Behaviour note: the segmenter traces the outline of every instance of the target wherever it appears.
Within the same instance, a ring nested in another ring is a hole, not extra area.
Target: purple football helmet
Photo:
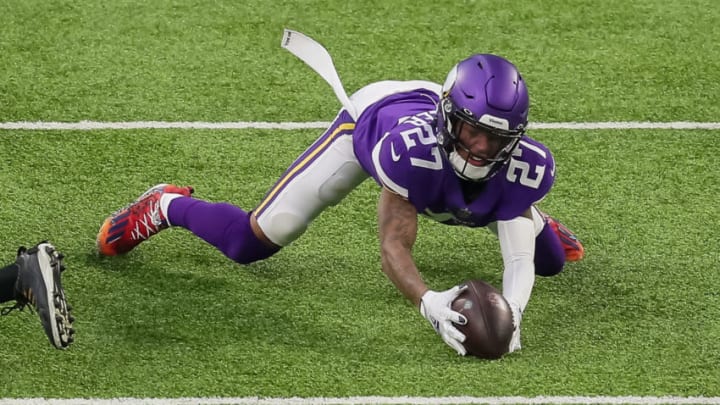
[[[524,135],[528,120],[529,101],[528,92],[524,81],[516,67],[510,62],[502,57],[490,54],[476,54],[460,62],[452,68],[443,86],[437,116],[438,142],[458,175],[465,180],[476,181],[486,181],[498,172],[509,160],[520,139]],[[482,130],[498,144],[499,148],[495,156],[485,159],[488,163],[483,166],[474,166],[456,152],[456,148],[468,149],[458,141],[462,124],[468,124]]]

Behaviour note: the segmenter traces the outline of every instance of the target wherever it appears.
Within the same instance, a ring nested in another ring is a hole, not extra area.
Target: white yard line
[[[266,129],[285,130],[308,129],[324,129],[331,123],[321,121],[315,122],[222,122],[182,121],[178,122],[156,121],[141,121],[119,122],[86,121],[70,122],[18,121],[16,122],[0,122],[0,130],[119,130],[142,129],[209,129],[213,130],[232,129]],[[688,129],[716,130],[720,129],[720,122],[689,122],[685,121],[667,122],[614,122],[564,122],[546,123],[538,122],[529,124],[529,129],[559,129],[582,130],[611,129]]]
[[[326,122],[215,122],[176,122],[154,121],[108,122],[89,121],[69,122],[30,122],[21,121],[17,122],[0,122],[0,129],[17,130],[119,130],[142,129],[210,129],[214,130],[229,129],[269,129],[290,130],[310,128],[314,129],[327,127],[330,123]]]
[[[468,404],[505,405],[515,404],[526,405],[542,404],[559,405],[572,404],[595,405],[605,404],[670,405],[693,404],[720,404],[720,397],[644,396],[570,396],[506,397],[471,397],[467,396],[447,397],[411,397],[403,396],[395,397],[373,396],[359,397],[325,398],[326,397],[304,398],[292,397],[286,398],[237,397],[177,398],[125,398],[103,399],[94,398],[58,399],[31,398],[19,399],[0,399],[0,405],[25,405],[29,404],[64,405],[272,405],[357,405],[361,404],[372,405],[401,404],[415,405]]]

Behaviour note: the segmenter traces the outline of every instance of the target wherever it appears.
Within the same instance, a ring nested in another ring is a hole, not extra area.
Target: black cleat
[[[63,256],[49,242],[42,242],[28,250],[24,247],[19,247],[16,262],[18,269],[18,278],[16,282],[16,305],[9,310],[16,309],[21,310],[29,304],[35,309],[39,316],[44,329],[51,343],[58,349],[66,349],[74,340],[73,318],[70,314],[71,308],[67,303],[61,281],[61,273],[65,268],[63,264]]]

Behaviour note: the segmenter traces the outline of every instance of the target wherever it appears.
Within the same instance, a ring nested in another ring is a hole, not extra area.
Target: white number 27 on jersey
[[[430,145],[436,142],[436,138],[433,133],[430,125],[419,119],[421,125],[402,131],[400,134],[408,150],[417,145],[415,138],[423,145]],[[409,158],[412,166],[422,167],[434,170],[442,170],[442,160],[440,152],[437,146],[431,147],[431,154],[432,160],[422,159],[414,157]]]
[[[511,158],[508,164],[508,168],[506,177],[509,182],[519,182],[523,185],[532,188],[537,189],[540,185],[544,176],[546,167],[545,165],[538,165],[534,166],[534,173],[529,163],[515,159],[516,157],[520,157],[525,150],[536,152],[544,158],[547,158],[545,151],[531,144],[521,140],[518,146],[513,153]]]

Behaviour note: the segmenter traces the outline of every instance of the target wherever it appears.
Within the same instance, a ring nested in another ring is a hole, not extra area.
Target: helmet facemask
[[[462,61],[451,69],[442,87],[442,92],[437,114],[438,142],[459,177],[465,180],[476,182],[486,181],[496,174],[510,159],[525,131],[528,120],[529,99],[526,86],[516,67],[509,61],[499,56],[488,54],[476,54]],[[466,125],[472,126],[471,131],[481,131],[490,144],[488,153],[493,156],[473,156],[468,147],[460,141]]]
[[[458,109],[448,97],[443,97],[440,103],[439,113],[442,117],[442,124],[438,133],[438,142],[458,176],[464,180],[476,182],[486,181],[495,175],[510,158],[520,139],[524,134],[524,129],[510,130],[499,128],[493,125],[502,125],[503,119],[486,114],[478,120],[470,111]],[[492,156],[474,156],[467,146],[460,141],[460,134],[462,129],[466,124],[484,132],[488,138],[489,143],[496,145],[491,152]],[[473,156],[484,161],[483,166],[471,163]],[[464,157],[457,151],[462,149]]]

